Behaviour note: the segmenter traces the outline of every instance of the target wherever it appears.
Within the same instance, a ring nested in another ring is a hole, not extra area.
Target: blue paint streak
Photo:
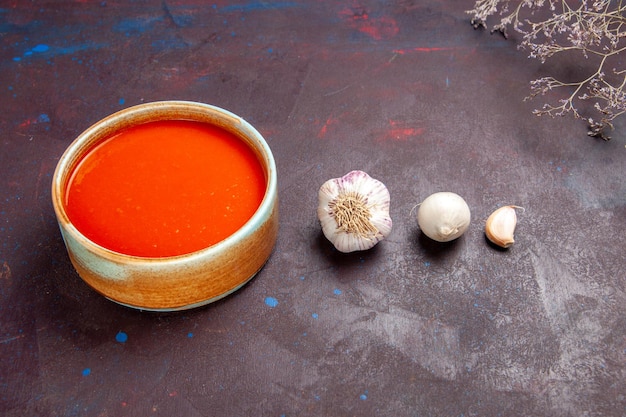
[[[51,48],[47,45],[43,44],[40,44],[31,49],[34,52],[40,53],[42,52],[46,52]]]
[[[25,58],[37,57],[33,52],[41,53],[46,52],[45,56],[49,58],[57,56],[70,55],[80,51],[93,49],[97,50],[108,45],[103,44],[99,44],[91,42],[87,42],[79,45],[64,47],[50,47],[46,45],[38,45],[24,52],[22,57],[18,56],[12,58],[14,62],[18,62]]]
[[[159,50],[180,49],[189,47],[189,44],[180,39],[174,38],[169,39],[161,39],[153,41],[151,45],[154,49]]]
[[[86,376],[90,375],[91,371],[91,369],[90,368],[86,368],[82,371],[82,375],[85,376]]]
[[[276,307],[279,303],[277,299],[273,297],[266,297],[265,300],[265,304],[270,307],[272,308]]]
[[[221,12],[247,12],[263,10],[277,10],[290,8],[301,7],[301,5],[297,3],[293,2],[280,2],[270,3],[259,1],[253,1],[246,4],[234,5],[225,6],[220,9]]]
[[[40,114],[37,119],[37,122],[42,123],[50,122],[50,117],[46,114]]]
[[[188,338],[193,338],[193,333],[191,332],[190,331],[187,335]]]
[[[319,318],[317,317],[319,317],[317,313],[313,313],[312,316],[312,318],[317,319]]]
[[[128,36],[135,35],[140,35],[152,29],[156,23],[163,21],[162,17],[157,18],[153,17],[151,18],[129,18],[123,19],[114,26],[113,29],[118,32],[122,32]]]
[[[94,49],[95,50],[108,47],[108,44],[99,44],[91,42],[87,42],[85,43],[73,46],[53,48],[51,51],[54,55],[70,55],[81,51]]]
[[[128,340],[128,336],[125,332],[121,331],[117,333],[115,337],[116,341],[120,343],[124,343]]]
[[[339,289],[334,289],[333,293],[336,295],[341,295],[342,293],[343,292]]]

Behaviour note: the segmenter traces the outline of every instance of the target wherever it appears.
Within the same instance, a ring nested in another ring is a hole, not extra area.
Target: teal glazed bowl
[[[208,304],[231,294],[253,278],[268,260],[274,248],[278,233],[277,173],[272,152],[261,134],[247,122],[229,111],[207,104],[184,101],[162,101],[138,105],[115,113],[94,124],[78,136],[69,146],[59,160],[52,180],[52,200],[56,217],[71,262],[81,278],[94,289],[112,301],[137,309],[156,311],[171,311],[188,309]],[[67,208],[67,195],[68,185],[77,166],[90,151],[123,130],[146,123],[157,121],[175,121],[179,120],[204,123],[227,131],[249,148],[260,162],[265,179],[265,192],[259,207],[244,225],[223,240],[199,250],[177,256],[149,257],[131,255],[106,248],[86,236],[70,219]]]

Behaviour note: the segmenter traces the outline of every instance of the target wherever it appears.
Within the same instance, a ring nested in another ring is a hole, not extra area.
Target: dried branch
[[[492,27],[492,33],[497,31],[508,37],[507,28],[511,27],[522,35],[519,47],[529,51],[529,57],[538,59],[543,63],[555,55],[568,51],[580,52],[584,58],[597,60],[597,67],[591,75],[574,82],[565,82],[548,76],[530,82],[531,94],[525,99],[531,99],[558,88],[570,91],[569,95],[553,104],[547,103],[533,113],[537,115],[562,116],[568,113],[589,123],[589,135],[609,140],[604,131],[608,128],[613,129],[612,120],[626,112],[626,70],[619,68],[608,68],[615,57],[625,50],[626,22],[624,15],[626,8],[620,0],[477,0],[472,10],[466,12],[472,15],[471,23],[475,28],[487,28],[487,18],[498,14],[500,21]],[[582,115],[576,106],[583,101],[590,102],[597,113],[596,117]]]

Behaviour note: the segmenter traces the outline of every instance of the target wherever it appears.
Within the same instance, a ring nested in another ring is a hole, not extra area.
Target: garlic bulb
[[[350,252],[369,249],[388,236],[392,228],[392,221],[389,216],[390,194],[383,183],[370,177],[366,172],[355,170],[342,177],[328,180],[320,187],[318,196],[319,202],[317,211],[324,235],[341,252]]]
[[[493,243],[503,248],[509,248],[514,242],[514,233],[517,222],[516,208],[522,208],[517,206],[510,205],[501,207],[493,212],[486,221],[485,232],[488,239]]]
[[[439,242],[447,242],[455,239],[459,237],[468,229],[471,219],[471,215],[469,207],[463,198],[457,194],[450,192],[437,192],[426,198],[419,206],[417,217],[418,224],[423,233],[430,238]]]

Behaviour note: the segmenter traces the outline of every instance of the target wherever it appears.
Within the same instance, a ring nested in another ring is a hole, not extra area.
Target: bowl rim
[[[66,233],[70,233],[73,239],[90,251],[110,260],[123,263],[155,263],[164,264],[185,262],[193,258],[202,258],[222,252],[251,234],[268,220],[275,208],[277,193],[277,173],[275,160],[268,144],[262,135],[247,121],[226,109],[205,103],[181,100],[168,100],[143,103],[126,108],[111,114],[93,124],[77,136],[66,149],[59,159],[52,178],[52,200],[57,219]],[[74,225],[67,214],[63,201],[67,180],[63,179],[75,169],[72,163],[78,155],[83,156],[108,137],[120,130],[120,123],[132,116],[141,121],[121,126],[123,128],[159,120],[188,120],[208,123],[209,121],[197,120],[189,115],[203,116],[222,123],[217,126],[228,131],[247,144],[257,155],[266,175],[266,188],[262,200],[254,214],[237,230],[222,240],[212,245],[195,251],[177,255],[161,257],[143,257],[115,251],[100,245],[87,237]],[[95,135],[102,135],[95,143],[88,144]],[[165,116],[169,113],[169,117],[160,119],[153,116]]]

